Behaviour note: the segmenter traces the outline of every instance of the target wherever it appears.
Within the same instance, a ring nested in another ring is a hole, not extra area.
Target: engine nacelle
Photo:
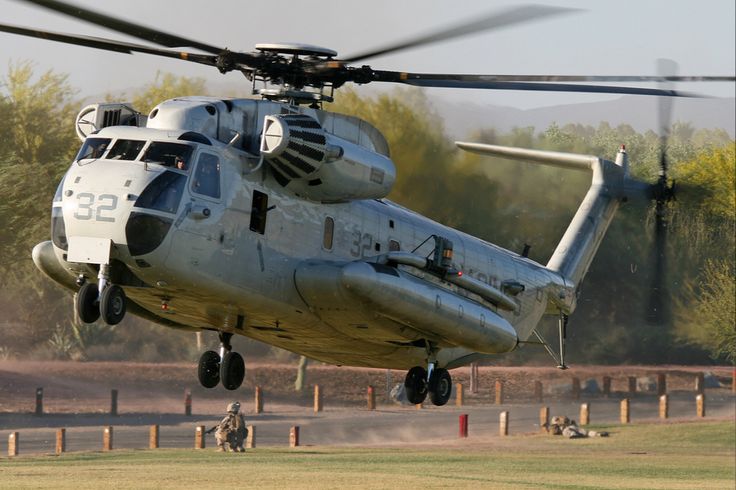
[[[277,181],[297,195],[314,201],[327,202],[382,198],[390,192],[396,177],[395,167],[390,158],[327,132],[316,119],[304,114],[270,115],[265,117],[260,152],[273,170]]]

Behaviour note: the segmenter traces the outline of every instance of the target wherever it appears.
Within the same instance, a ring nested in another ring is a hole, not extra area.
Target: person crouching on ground
[[[228,404],[227,410],[227,414],[215,428],[215,436],[219,451],[226,452],[224,451],[244,452],[244,447],[243,445],[248,433],[243,415],[239,413],[240,405],[239,401]]]

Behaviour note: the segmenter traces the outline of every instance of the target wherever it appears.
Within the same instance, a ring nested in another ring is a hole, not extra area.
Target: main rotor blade
[[[5,24],[0,24],[0,31],[31,37],[88,47],[121,53],[130,54],[137,52],[194,62],[211,66],[216,66],[217,56],[208,55],[163,49],[90,36],[74,35],[40,30]]]
[[[526,5],[499,12],[495,12],[479,19],[459,24],[446,29],[433,32],[400,42],[351,56],[342,60],[347,63],[354,63],[366,59],[411,48],[451,39],[483,31],[493,30],[542,18],[576,11],[576,9],[537,5]]]
[[[24,2],[36,5],[81,20],[141,39],[167,47],[193,47],[214,54],[218,54],[224,51],[222,48],[203,43],[130,22],[57,0],[19,0]]]
[[[423,87],[457,88],[468,89],[483,89],[568,92],[625,94],[682,97],[698,97],[699,95],[686,92],[651,88],[559,83],[528,81],[526,76],[519,76],[431,74],[407,73],[388,71],[373,71],[371,81],[399,83]],[[561,76],[556,78],[560,81],[577,78]],[[620,77],[608,77],[610,81],[620,81]],[[540,78],[549,76],[537,76]]]

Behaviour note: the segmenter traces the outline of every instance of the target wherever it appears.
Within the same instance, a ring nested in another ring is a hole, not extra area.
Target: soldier
[[[228,404],[227,411],[228,413],[218,425],[212,428],[215,430],[215,436],[219,450],[223,452],[227,451],[244,452],[243,444],[248,433],[243,416],[239,411],[240,407],[239,401]]]

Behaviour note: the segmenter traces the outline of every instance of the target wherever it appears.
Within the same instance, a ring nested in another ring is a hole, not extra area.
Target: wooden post
[[[470,368],[470,392],[474,394],[478,393],[478,363],[471,363]]]
[[[373,386],[369,385],[367,389],[367,406],[368,410],[375,410],[376,406],[375,395],[375,391]]]
[[[606,398],[610,397],[611,385],[611,377],[609,376],[604,376],[603,379],[603,386],[602,390],[603,392],[603,396]]]
[[[503,381],[499,380],[498,379],[495,383],[495,403],[496,405],[500,405],[504,403],[504,390]]]
[[[539,419],[540,423],[540,431],[545,432],[549,432],[549,407],[545,406],[540,409]]]
[[[459,433],[458,437],[461,438],[467,438],[468,436],[468,414],[461,414],[459,417]]]
[[[19,432],[10,432],[8,439],[8,456],[11,457],[19,455]]]
[[[695,382],[695,390],[696,394],[703,394],[704,392],[705,385],[704,380],[704,373],[701,372],[696,375]]]
[[[696,397],[696,415],[701,418],[705,417],[706,413],[706,408],[705,395],[703,394],[698,394]]]
[[[499,424],[499,436],[508,436],[509,411],[504,411],[500,413]]]
[[[254,410],[256,414],[259,414],[263,412],[263,397],[262,390],[260,386],[255,387],[255,395]]]
[[[188,388],[185,392],[184,407],[184,413],[187,417],[192,415],[192,396],[191,392]]]
[[[580,421],[580,425],[589,425],[590,421],[590,407],[589,403],[583,403],[580,407],[580,418],[579,416]]]
[[[572,397],[575,401],[580,399],[581,389],[580,379],[576,377],[572,377]]]
[[[293,426],[290,430],[289,439],[289,443],[291,448],[298,447],[299,445],[299,426]]]
[[[103,451],[111,451],[113,448],[113,426],[106,426],[103,430]]]
[[[628,379],[628,392],[631,397],[635,396],[637,391],[636,379],[637,378],[633,376],[629,376]]]
[[[664,373],[659,373],[657,379],[657,381],[658,397],[667,393],[666,378],[666,374]]]
[[[151,425],[149,433],[149,449],[158,449],[160,440],[159,439],[159,425]]]
[[[736,368],[733,369],[732,378],[732,393],[736,394]]]
[[[201,425],[196,427],[195,432],[195,446],[194,444],[195,449],[205,449],[206,445],[205,438],[205,426]]]
[[[534,398],[535,402],[540,403],[542,403],[543,399],[543,385],[541,381],[535,381],[534,386]]]
[[[43,415],[43,388],[39,386],[36,390],[35,414],[35,415],[39,416]]]
[[[620,421],[622,424],[626,424],[630,423],[630,402],[628,398],[626,398],[620,401]]]
[[[669,396],[666,394],[664,394],[659,397],[659,418],[663,419],[667,419],[669,414]]]
[[[59,428],[56,433],[56,441],[55,454],[60,455],[66,451],[66,432],[65,428]]]
[[[118,414],[118,390],[116,389],[112,389],[111,392],[111,402],[110,415],[113,416],[117,416]]]
[[[456,383],[456,406],[461,407],[459,406],[463,406],[464,400],[464,388],[462,383]]]
[[[245,447],[251,449],[256,447],[256,426],[252,425],[248,425],[247,427],[248,431],[248,435],[245,442]]]
[[[322,395],[319,385],[315,385],[314,388],[314,413],[321,412],[323,408]]]

